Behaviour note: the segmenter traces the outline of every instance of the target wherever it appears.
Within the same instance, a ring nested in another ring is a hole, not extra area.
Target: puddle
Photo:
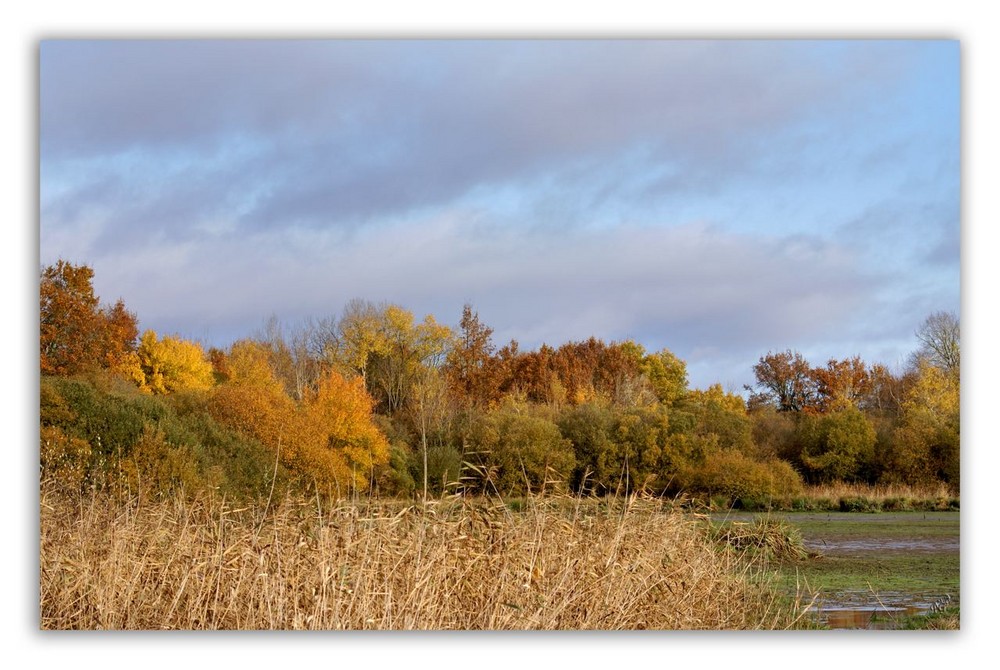
[[[958,605],[958,601],[949,594],[941,595],[898,593],[884,593],[875,598],[877,604],[872,604],[873,596],[871,592],[840,592],[834,597],[816,603],[809,609],[819,622],[833,629],[861,629],[878,630],[898,628],[904,618],[916,615],[926,615],[950,605]]]
[[[805,539],[803,543],[808,550],[828,554],[880,551],[909,551],[924,552],[959,551],[960,543],[957,538],[947,537],[931,537],[923,538],[887,539],[875,538],[853,539],[848,540],[832,539],[813,540]]]
[[[816,560],[798,566],[810,582],[822,584],[825,578],[836,579],[842,590],[825,590],[810,609],[810,616],[826,627],[834,629],[900,629],[907,618],[939,612],[946,608],[959,606],[958,578],[960,543],[957,512],[885,513],[867,515],[838,513],[804,514],[790,513],[779,516],[800,529],[804,546]],[[718,522],[750,522],[761,515],[732,513],[713,517]],[[947,573],[948,569],[954,569],[954,579]]]

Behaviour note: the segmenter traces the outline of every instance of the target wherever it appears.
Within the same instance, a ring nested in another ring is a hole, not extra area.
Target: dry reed
[[[807,488],[805,493],[807,497],[837,500],[851,498],[862,498],[875,501],[884,501],[893,499],[926,500],[948,499],[955,495],[949,488],[947,484],[939,482],[921,485],[891,484],[875,484],[839,482],[829,484],[812,486]]]
[[[803,610],[782,599],[761,579],[763,567],[745,562],[735,550],[710,542],[705,522],[679,512],[665,512],[657,502],[631,499],[609,509],[567,498],[528,500],[523,511],[514,513],[501,503],[455,499],[413,506],[390,502],[329,503],[290,498],[261,507],[236,508],[217,498],[174,499],[152,503],[97,496],[72,498],[44,488],[41,495],[40,624],[41,629],[767,629],[791,627]]]

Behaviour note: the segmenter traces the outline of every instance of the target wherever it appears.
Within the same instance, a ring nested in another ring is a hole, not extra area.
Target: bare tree
[[[915,333],[922,346],[916,354],[928,360],[934,365],[950,372],[957,374],[960,369],[960,325],[959,320],[955,314],[950,312],[939,311],[928,316]]]

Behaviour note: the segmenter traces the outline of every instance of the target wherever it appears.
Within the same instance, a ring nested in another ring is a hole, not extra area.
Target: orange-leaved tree
[[[89,370],[103,368],[118,371],[129,366],[136,348],[137,324],[135,315],[128,311],[120,299],[113,307],[101,307],[92,285],[94,272],[92,268],[59,260],[56,264],[42,269],[40,281],[40,367],[42,374],[70,375]]]

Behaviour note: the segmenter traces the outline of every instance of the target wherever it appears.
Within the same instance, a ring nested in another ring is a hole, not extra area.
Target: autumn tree
[[[873,380],[868,368],[858,355],[850,359],[839,360],[830,359],[825,367],[812,369],[811,375],[815,384],[816,404],[819,411],[824,412],[859,406],[873,392]]]
[[[508,358],[509,377],[504,387],[508,394],[519,394],[533,402],[557,405],[566,402],[566,391],[554,369],[553,361],[556,351],[550,346],[543,343],[536,351],[518,352]],[[505,355],[501,349],[501,356]]]
[[[826,482],[834,480],[854,480],[862,478],[866,467],[873,462],[876,437],[874,428],[862,412],[851,405],[824,415],[803,417],[798,427],[798,440],[801,446],[800,459],[812,482]]]
[[[360,375],[367,385],[369,365],[374,356],[385,354],[388,347],[385,330],[383,326],[384,316],[387,306],[359,299],[353,299],[345,307],[341,318],[336,327],[336,336],[327,341],[332,359]]]
[[[598,392],[608,398],[612,404],[622,407],[642,407],[657,401],[657,395],[648,374],[648,370],[644,363],[647,355],[643,346],[630,340],[614,343],[604,350],[595,381]]]
[[[444,361],[450,346],[452,335],[450,328],[436,322],[432,315],[427,315],[422,322],[416,324],[412,313],[396,305],[388,305],[381,315],[380,332],[382,345],[380,351],[373,354],[368,373],[368,387],[386,412],[391,413],[404,409],[410,397],[413,384],[419,379],[425,366],[440,367]]]
[[[444,369],[449,388],[461,405],[467,408],[473,406],[487,408],[495,404],[499,398],[501,380],[500,375],[500,362],[495,356],[496,350],[491,338],[493,330],[480,321],[478,313],[473,311],[471,305],[465,304],[463,310],[458,332],[453,345],[447,355],[447,360]]]
[[[942,480],[950,483],[957,489],[959,484],[960,454],[960,397],[959,382],[956,375],[926,360],[918,360],[915,382],[908,388],[901,405],[901,413],[884,466],[886,479],[897,480],[911,484]]]
[[[335,495],[368,488],[375,479],[377,471],[389,462],[389,446],[384,436],[372,420],[372,399],[366,392],[361,378],[346,379],[335,370],[329,370],[298,404],[287,394],[283,384],[271,367],[269,346],[251,339],[234,343],[226,359],[230,379],[213,390],[209,403],[209,411],[215,419],[266,445],[284,466],[301,477],[304,483]]]
[[[297,451],[296,467],[312,477],[318,485],[328,490],[338,486],[343,493],[346,483],[354,490],[367,490],[374,482],[377,470],[389,462],[389,443],[372,420],[373,401],[366,391],[362,379],[346,379],[334,370],[330,370],[319,382],[315,392],[309,393],[300,410],[298,437],[301,441]]]
[[[479,468],[491,489],[502,494],[519,494],[538,491],[544,488],[565,489],[575,466],[575,458],[571,442],[562,437],[557,425],[546,418],[505,408],[485,414],[473,428],[471,440],[475,447]]]
[[[171,393],[183,390],[204,390],[212,387],[215,380],[212,366],[199,344],[174,336],[158,337],[155,331],[147,330],[142,335],[138,351],[138,359],[142,376],[140,387],[144,390],[157,394]]]
[[[424,501],[427,497],[430,477],[429,465],[432,445],[441,451],[450,446],[445,442],[450,430],[450,421],[453,414],[448,385],[439,368],[428,366],[422,369],[414,382],[409,405],[410,417],[419,436],[421,463],[420,472]],[[451,473],[436,473],[446,477],[449,475],[457,479],[459,473],[456,467]]]
[[[276,375],[282,382],[288,394],[297,401],[301,401],[310,390],[314,390],[322,373],[322,358],[315,355],[313,345],[315,338],[309,322],[288,329],[276,317],[272,316],[266,323],[262,332],[257,339],[268,347],[270,363]]]
[[[816,400],[816,389],[811,367],[799,353],[787,350],[784,352],[770,353],[760,358],[758,363],[753,368],[759,391],[751,397],[752,403],[772,403],[781,411],[799,411],[813,407]],[[752,387],[747,387],[748,391],[753,391]]]
[[[42,269],[40,284],[40,367],[42,374],[70,375],[87,370],[101,368],[117,371],[130,364],[130,357],[135,351],[138,330],[135,315],[128,311],[120,299],[111,307],[101,307],[92,287],[94,272],[89,266],[72,264],[60,259],[56,264]]]
[[[687,391],[688,381],[686,363],[664,347],[661,351],[644,356],[641,363],[642,371],[649,381],[659,401],[666,406],[670,406],[682,398]]]
[[[264,445],[272,454],[272,458],[291,470],[298,462],[298,450],[302,443],[295,404],[286,394],[280,381],[275,376],[269,365],[267,347],[253,340],[241,340],[232,345],[227,356],[229,379],[212,390],[207,406],[209,413],[215,420]]]

